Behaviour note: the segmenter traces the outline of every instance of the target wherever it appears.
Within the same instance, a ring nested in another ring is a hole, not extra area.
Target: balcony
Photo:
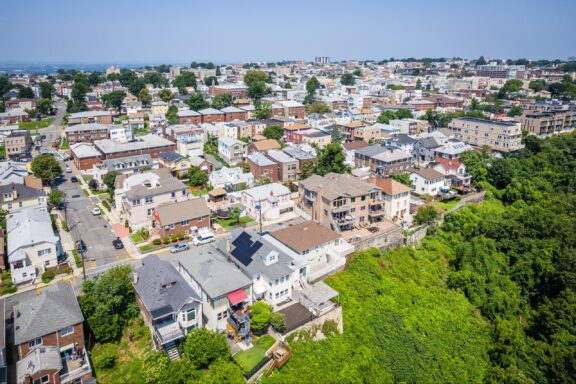
[[[351,207],[347,204],[345,204],[340,206],[334,207],[332,208],[332,212],[335,213],[339,213],[346,212],[350,211]]]
[[[91,372],[92,371],[89,360],[87,357],[87,353],[84,348],[75,358],[62,359],[62,364],[63,368],[60,374],[60,382],[63,383],[72,382]]]
[[[170,321],[155,325],[154,329],[154,333],[159,343],[163,345],[168,343],[185,337],[183,329],[181,329],[179,324],[175,321]]]
[[[352,224],[355,220],[355,218],[354,217],[350,215],[347,215],[340,218],[335,218],[335,220],[340,226],[345,225]]]

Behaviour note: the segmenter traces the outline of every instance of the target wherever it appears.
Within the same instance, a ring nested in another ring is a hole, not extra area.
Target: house
[[[244,121],[248,118],[248,114],[247,111],[241,109],[233,106],[229,106],[224,108],[220,111],[225,114],[225,117],[224,121],[228,122],[236,120]]]
[[[225,116],[224,112],[214,108],[206,108],[198,111],[202,116],[202,123],[213,123],[224,122],[225,120]]]
[[[70,145],[70,150],[75,167],[79,170],[86,170],[91,169],[102,161],[102,154],[96,148],[93,144],[85,143],[77,143]]]
[[[25,208],[34,206],[46,208],[47,202],[46,194],[43,190],[27,186],[23,184],[17,184],[13,183],[11,184],[0,185],[0,205],[1,209],[12,212],[22,208]]]
[[[371,181],[382,190],[382,198],[384,205],[384,215],[385,219],[394,222],[410,219],[410,196],[411,188],[391,178],[378,178],[370,180]]]
[[[19,184],[25,184],[25,177],[29,175],[26,163],[11,161],[9,160],[0,162],[0,185],[10,184],[14,183]]]
[[[439,148],[436,148],[435,151],[436,157],[440,157],[449,160],[456,160],[460,158],[462,153],[472,150],[471,146],[462,142],[453,140],[449,140],[447,143]]]
[[[164,204],[157,207],[152,214],[151,219],[151,226],[161,239],[167,236],[182,234],[187,235],[193,234],[197,230],[201,228],[210,228],[210,211],[204,198],[195,198],[187,200],[171,203]]]
[[[331,134],[325,132],[320,130],[310,130],[301,134],[301,139],[297,142],[305,143],[311,145],[315,145],[322,149],[332,142],[332,138]]]
[[[135,270],[133,276],[133,284],[135,291],[136,301],[140,309],[144,322],[150,329],[155,348],[165,350],[172,355],[173,346],[185,338],[192,329],[203,327],[202,310],[202,301],[198,295],[170,262],[161,260],[155,255],[150,255],[142,259],[142,265]]]
[[[242,168],[232,168],[222,167],[221,169],[212,171],[209,175],[209,184],[214,188],[223,188],[229,192],[242,190],[251,187],[254,182],[254,177],[251,172],[245,173],[243,172]]]
[[[156,101],[151,103],[151,113],[156,115],[157,114],[166,115],[167,111],[168,113],[169,104],[163,101]]]
[[[346,159],[346,163],[351,166],[355,166],[355,154],[357,150],[367,147],[369,145],[368,143],[364,141],[358,140],[359,141],[354,141],[343,143],[340,145],[343,147]]]
[[[201,124],[202,122],[202,114],[192,110],[185,110],[177,112],[177,115],[179,120],[179,124],[189,123],[194,124]]]
[[[143,155],[141,156],[132,156],[102,161],[102,163],[96,164],[92,168],[94,179],[98,181],[98,185],[103,185],[103,176],[110,172],[117,172],[120,174],[128,175],[141,172],[144,170],[158,169],[158,165],[153,162],[150,155]]]
[[[293,262],[298,274],[305,281],[312,282],[343,269],[346,262],[346,256],[354,251],[354,247],[343,239],[341,235],[313,221],[306,221],[269,233],[273,246],[277,241],[293,252],[288,254],[294,258]]]
[[[449,187],[449,183],[446,177],[439,172],[431,168],[425,168],[417,170],[415,169],[410,171],[410,179],[412,183],[412,190],[415,194],[424,195],[436,196]]]
[[[324,176],[314,175],[299,182],[299,207],[312,217],[311,219],[326,227],[331,228],[338,233],[346,230],[350,230],[355,226],[360,226],[375,221],[382,221],[384,214],[380,188],[374,185],[358,179],[348,174],[330,173]]]
[[[109,139],[95,141],[94,145],[98,151],[102,154],[102,160],[111,159],[137,155],[141,155],[148,154],[155,158],[162,152],[173,152],[176,150],[176,146],[174,142],[153,134],[148,134],[146,135],[136,137],[133,141],[120,143]]]
[[[114,141],[124,143],[128,142],[133,140],[133,132],[131,124],[113,124],[109,126],[109,138]]]
[[[225,161],[230,164],[235,164],[244,160],[246,154],[246,150],[247,144],[239,140],[232,138],[227,137],[218,138],[218,152],[221,157]]]
[[[190,160],[178,153],[172,152],[162,152],[158,154],[158,160],[160,167],[169,169],[173,176],[180,177],[187,175],[192,167]]]
[[[133,113],[128,113],[127,118],[128,116],[128,127],[133,130],[136,129],[142,129],[144,128],[146,123],[145,120],[145,116],[144,112],[131,112]]]
[[[310,126],[306,124],[293,124],[282,127],[284,132],[283,137],[286,142],[291,142],[297,144],[301,142],[302,138],[302,134],[303,134],[311,130]]]
[[[357,141],[372,142],[379,141],[381,137],[381,132],[380,127],[373,125],[371,126],[365,126],[357,127],[353,132],[352,140]]]
[[[18,284],[34,280],[39,274],[49,268],[58,266],[57,260],[62,251],[59,237],[54,233],[50,216],[45,207],[32,207],[23,208],[11,213],[7,217],[7,254],[11,272],[12,282]]]
[[[281,149],[281,147],[277,140],[271,139],[266,139],[264,140],[256,141],[252,143],[248,146],[247,153],[250,154],[254,152],[264,152],[270,150],[277,150]]]
[[[11,159],[15,159],[24,158],[28,157],[32,148],[32,139],[29,131],[25,130],[17,130],[19,131],[14,131],[7,135],[4,139],[4,144],[6,156]]]
[[[376,174],[388,176],[392,174],[406,171],[411,167],[412,159],[412,155],[409,153],[396,148],[378,144],[355,150],[355,164],[357,168],[369,167],[370,171]]]
[[[305,118],[305,110],[304,105],[296,101],[292,100],[281,100],[277,102],[278,108],[273,108],[273,116],[291,118],[295,119],[300,120]]]
[[[154,210],[163,204],[188,200],[192,198],[192,196],[188,189],[187,185],[172,176],[169,169],[165,168],[158,169],[131,175],[120,175],[116,178],[115,201],[115,208],[117,212],[125,217],[132,229],[142,228],[148,224]]]
[[[458,187],[469,187],[471,183],[471,176],[466,170],[466,166],[458,160],[451,160],[441,157],[439,157],[429,164],[429,167],[437,171],[448,178],[451,186]]]
[[[291,298],[294,274],[292,266],[292,258],[269,242],[262,236],[253,231],[239,229],[232,232],[230,240],[220,242],[218,249],[226,257],[230,257],[231,261],[247,276],[252,279],[254,299],[267,301],[270,305],[277,305]]]
[[[92,143],[96,140],[101,140],[109,138],[109,126],[104,124],[94,123],[89,123],[87,124],[79,124],[68,127],[64,130],[68,144],[81,143]]]
[[[406,152],[412,153],[414,149],[414,144],[416,140],[405,134],[398,134],[400,135],[395,135],[391,137],[384,140],[384,143],[388,146],[394,147]]]
[[[294,210],[294,201],[291,200],[291,194],[289,189],[281,184],[275,183],[271,183],[242,191],[241,196],[242,205],[246,208],[246,214],[256,220],[262,219],[262,221],[270,221],[282,219],[292,214]]]
[[[247,156],[247,161],[249,165],[250,169],[250,173],[253,175],[255,180],[269,179],[272,182],[279,182],[278,172],[279,174],[279,164],[273,161],[260,152],[255,152]]]
[[[426,164],[433,160],[436,156],[436,150],[444,145],[438,138],[431,136],[427,136],[419,139],[414,143],[413,148],[413,160],[418,164]]]
[[[37,103],[36,99],[24,98],[17,98],[15,99],[6,100],[4,104],[7,110],[15,110],[13,109],[20,110],[31,110],[37,107]]]
[[[48,286],[39,291],[38,295],[18,302],[13,308],[14,320],[14,347],[17,353],[16,372],[16,380],[17,384],[40,383],[58,384],[63,383],[79,383],[88,382],[92,376],[92,369],[86,351],[84,337],[83,316],[72,286],[70,282],[60,282]]]
[[[315,150],[311,147],[304,144],[297,147],[286,147],[282,149],[288,155],[298,161],[298,169],[301,170],[306,162],[310,162],[314,164],[318,161],[317,160]],[[303,148],[307,148],[306,150]]]
[[[71,113],[68,117],[68,125],[70,126],[80,124],[98,123],[99,124],[112,124],[112,113],[108,111],[85,111],[83,112]]]
[[[30,119],[28,113],[24,111],[18,110],[10,110],[12,111],[4,112],[0,113],[0,123],[14,124],[18,124],[24,122],[28,122]]]
[[[203,323],[208,328],[215,331],[223,332],[232,327],[237,333],[249,331],[249,320],[244,317],[243,309],[252,304],[252,281],[239,269],[225,257],[214,247],[208,245],[197,249],[180,252],[177,259],[177,268],[179,272],[202,300],[202,312],[204,319]]]
[[[299,161],[293,158],[283,151],[279,150],[269,150],[265,155],[274,162],[278,164],[278,180],[281,182],[296,180],[297,176],[299,172]]]

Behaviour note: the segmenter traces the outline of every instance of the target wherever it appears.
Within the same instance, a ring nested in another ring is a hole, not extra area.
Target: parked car
[[[118,236],[116,239],[112,241],[112,243],[115,249],[123,249],[124,247],[123,243]]]
[[[72,183],[77,183],[78,181],[78,180],[76,176],[72,176],[70,179]]]
[[[180,243],[175,245],[170,248],[170,253],[175,253],[189,249],[189,245],[186,243]]]
[[[193,237],[192,242],[193,244],[197,246],[214,242],[216,240],[213,233],[210,231],[198,231],[197,235]]]
[[[91,210],[92,215],[96,216],[101,215],[101,211],[100,208],[97,207],[93,207]]]
[[[81,252],[85,252],[87,250],[86,245],[83,240],[80,239],[75,242],[75,244],[77,251]]]
[[[65,171],[67,172],[65,173],[71,173],[72,171],[72,169],[68,166]]]

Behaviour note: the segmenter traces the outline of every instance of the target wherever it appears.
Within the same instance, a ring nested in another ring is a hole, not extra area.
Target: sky
[[[331,0],[245,1],[151,0],[19,0],[3,2],[0,8],[0,62],[93,63],[161,63],[174,64],[207,61],[226,63],[253,61],[312,60],[316,56],[329,56],[332,60],[401,58],[406,57],[462,57],[472,59],[482,55],[493,58],[563,59],[576,55],[575,0],[473,0],[359,0],[349,1]]]

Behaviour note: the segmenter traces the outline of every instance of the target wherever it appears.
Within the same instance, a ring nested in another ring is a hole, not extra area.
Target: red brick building
[[[109,139],[95,141],[94,145],[101,154],[103,160],[126,157],[130,156],[148,154],[154,158],[157,158],[159,153],[166,152],[172,152],[176,151],[176,144],[173,142],[156,135],[148,134],[149,135],[139,136],[136,140],[129,142],[119,143]]]
[[[208,108],[198,111],[202,116],[202,123],[211,123],[224,122],[225,120],[225,114],[221,111],[214,108]]]
[[[248,112],[239,108],[232,106],[228,106],[230,107],[226,107],[221,110],[225,115],[225,121],[228,122],[236,120],[244,121],[247,120],[248,116]]]
[[[260,180],[264,178],[269,178],[273,182],[279,182],[279,164],[273,161],[260,152],[255,152],[248,156],[248,162],[250,169],[250,171],[253,175],[255,180]]]
[[[65,130],[65,132],[68,144],[78,143],[82,142],[87,143],[92,143],[96,140],[101,140],[109,138],[109,129],[108,125],[106,125],[95,123],[91,123],[89,124],[80,124],[68,127]]]
[[[161,205],[152,212],[152,226],[157,234],[161,238],[175,234],[181,234],[188,235],[200,228],[210,228],[210,211],[204,198],[197,198],[163,205]]]
[[[179,121],[180,124],[188,123],[197,124],[201,124],[202,122],[202,114],[192,110],[186,110],[184,111],[179,111],[177,114]]]
[[[95,164],[99,164],[102,160],[102,156],[100,152],[95,148],[93,144],[85,143],[75,143],[70,146],[70,150],[75,167],[79,170],[85,170],[92,169]]]

